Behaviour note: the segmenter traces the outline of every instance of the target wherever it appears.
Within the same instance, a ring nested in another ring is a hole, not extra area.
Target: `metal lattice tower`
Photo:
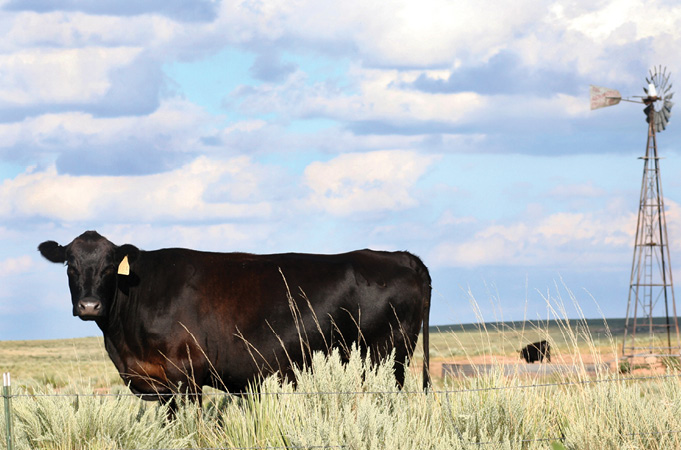
[[[654,108],[646,108],[649,122],[648,133],[644,165],[636,234],[630,281],[630,285],[622,351],[624,356],[656,356],[673,354],[677,355],[681,354],[681,343],[675,301],[665,212],[660,175],[660,162],[656,142],[656,129],[654,115]],[[664,331],[661,338],[659,331]]]
[[[673,93],[669,82],[670,74],[661,67],[651,69],[644,91],[646,95],[634,99],[622,98],[617,90],[591,86],[591,109],[615,105],[622,100],[647,105],[644,110],[648,124],[648,133],[644,163],[635,242],[629,288],[622,353],[626,357],[676,355],[681,356],[681,341],[675,302],[665,210],[660,177],[660,160],[657,149],[656,134],[665,129],[671,115]]]

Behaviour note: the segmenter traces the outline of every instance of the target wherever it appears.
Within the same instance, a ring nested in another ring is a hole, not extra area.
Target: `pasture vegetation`
[[[338,355],[314,357],[312,370],[299,371],[297,389],[274,378],[265,379],[259,394],[234,397],[210,390],[201,410],[191,402],[181,406],[176,420],[168,423],[165,410],[153,402],[144,402],[129,394],[104,351],[101,337],[60,341],[0,342],[0,370],[13,373],[13,415],[16,449],[124,449],[243,448],[452,449],[539,449],[554,448],[579,449],[658,449],[681,448],[681,382],[670,363],[666,373],[646,379],[633,379],[614,370],[539,378],[532,376],[504,376],[500,370],[483,376],[466,378],[436,378],[433,392],[421,393],[420,369],[409,371],[404,391],[396,391],[389,363],[371,370],[356,351],[347,365],[341,365]],[[517,357],[520,346],[545,337],[552,341],[554,362],[583,358],[598,362],[616,353],[619,337],[599,321],[560,321],[520,325],[455,327],[432,334],[432,355],[435,361],[457,357]],[[413,366],[420,368],[420,349]],[[0,437],[5,443],[4,425]]]
[[[48,385],[54,388],[61,388],[72,384],[74,380],[85,383],[94,389],[101,388],[107,388],[121,383],[119,375],[108,356],[104,347],[103,337],[84,338],[56,340],[12,341],[0,341],[0,367],[3,372],[10,372],[13,379],[21,383],[30,382],[40,385]]]

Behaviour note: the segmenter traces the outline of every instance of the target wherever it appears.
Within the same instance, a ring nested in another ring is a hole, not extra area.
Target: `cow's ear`
[[[66,262],[66,248],[53,241],[47,241],[42,243],[37,247],[43,257],[52,262],[57,263],[62,263]]]
[[[126,244],[115,248],[115,264],[118,266],[127,255],[128,264],[131,264],[135,262],[139,255],[140,251],[138,248],[130,244]]]

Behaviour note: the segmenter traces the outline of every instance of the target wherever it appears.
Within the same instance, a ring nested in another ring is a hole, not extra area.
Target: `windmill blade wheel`
[[[674,94],[671,90],[672,86],[669,82],[671,73],[667,72],[667,68],[660,65],[649,70],[649,76],[645,78],[647,85],[643,89],[647,96],[644,100],[647,106],[644,110],[647,122],[653,121],[652,125],[655,132],[659,132],[665,130],[671,116],[671,109],[674,103],[670,101]],[[654,89],[655,95],[651,95],[651,85]]]

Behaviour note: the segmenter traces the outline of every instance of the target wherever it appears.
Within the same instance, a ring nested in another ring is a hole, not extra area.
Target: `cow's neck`
[[[126,323],[133,323],[129,320],[126,320],[126,311],[121,305],[130,306],[130,291],[127,285],[124,285],[125,292],[121,291],[121,285],[117,282],[110,308],[106,317],[96,322],[103,333],[106,350],[114,364],[120,373],[124,373],[129,362],[123,360],[120,355],[126,355],[133,356],[128,345],[128,339],[135,338],[129,334],[135,330],[126,328]]]
[[[112,361],[116,367],[120,374],[126,372],[124,361],[121,359],[120,355],[126,347],[124,341],[118,336],[113,336],[105,331],[104,332],[104,336],[105,348]]]

